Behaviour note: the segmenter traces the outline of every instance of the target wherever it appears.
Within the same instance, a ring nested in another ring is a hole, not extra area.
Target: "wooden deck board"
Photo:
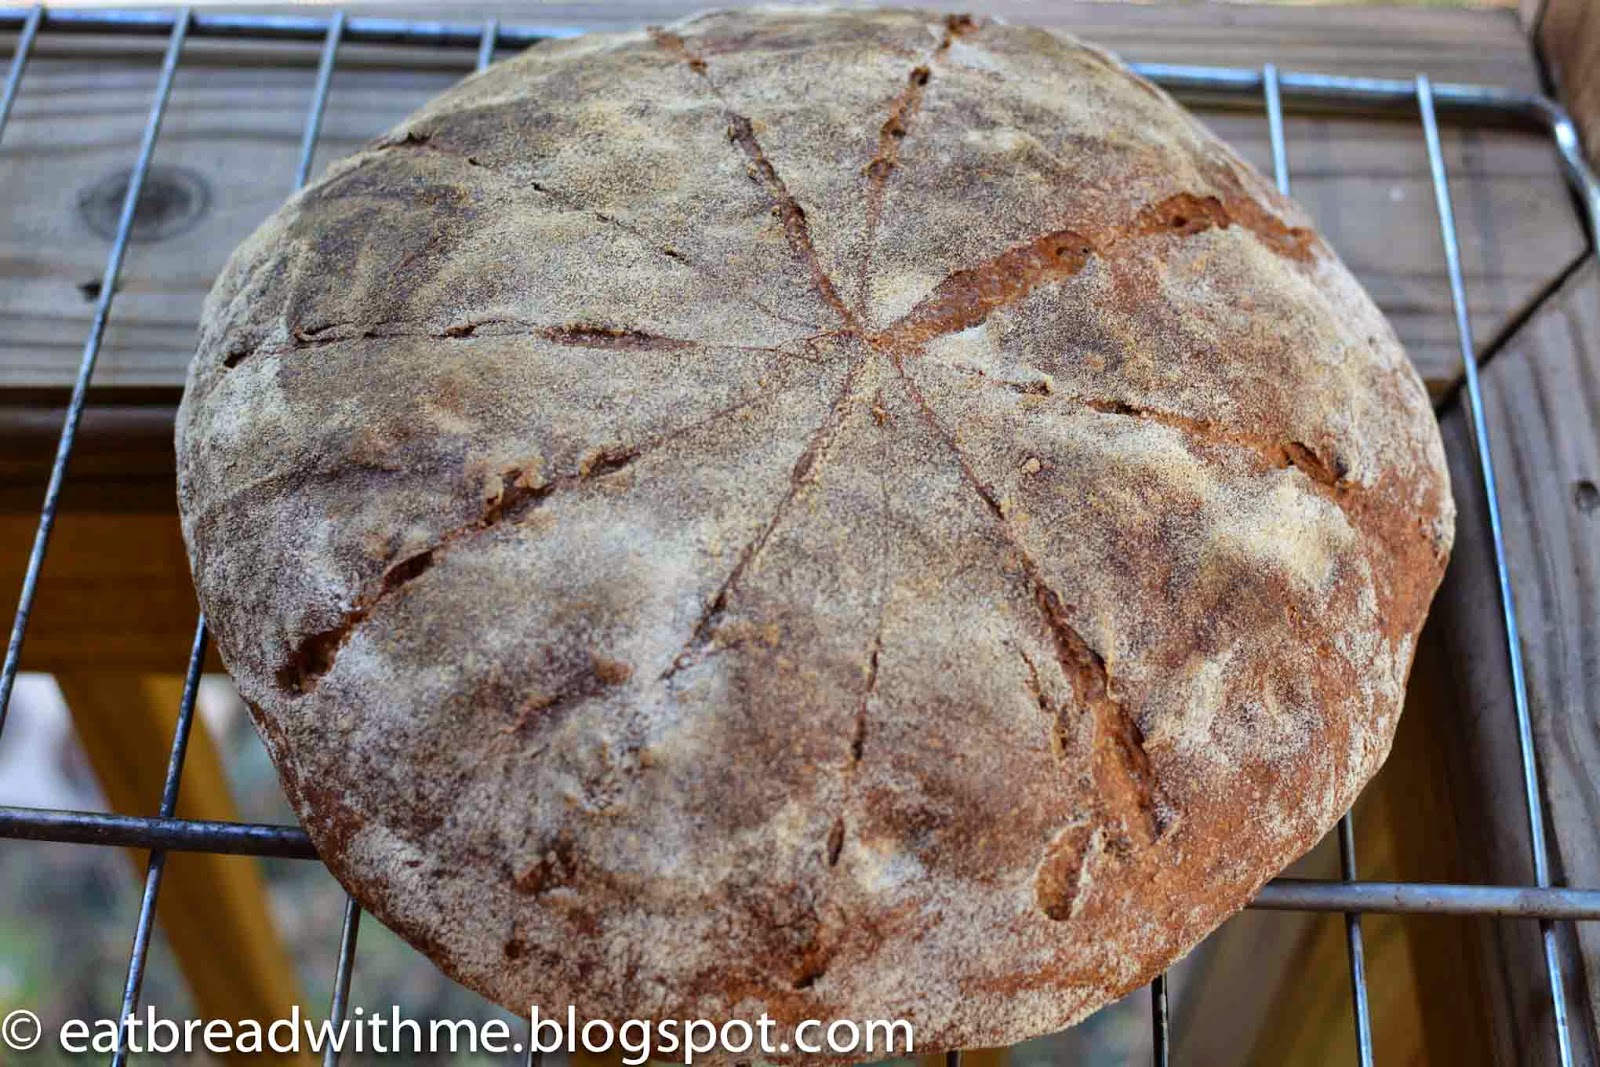
[[[1483,384],[1526,670],[1554,867],[1566,884],[1600,887],[1600,781],[1600,540],[1600,267],[1591,261],[1518,333],[1485,371]],[[1474,466],[1457,462],[1458,529],[1456,558],[1437,613],[1435,662],[1455,679],[1456,700],[1445,743],[1460,746],[1467,771],[1459,784],[1479,812],[1461,846],[1476,875],[1510,881],[1529,878],[1526,818],[1516,746],[1505,648],[1485,531],[1486,516]],[[1549,1023],[1543,975],[1530,924],[1513,924],[1520,929],[1499,932],[1498,955],[1534,965],[1505,968],[1514,997],[1528,1006],[1527,1027]],[[1591,1027],[1600,1014],[1600,932],[1593,924],[1575,924],[1578,951],[1590,980],[1572,991]],[[1468,442],[1460,414],[1449,414],[1443,424],[1458,455]],[[1532,1051],[1548,1043],[1538,1031],[1524,1043]]]
[[[130,388],[178,393],[204,294],[228,254],[288,194],[311,85],[315,49],[197,40],[180,71],[156,156],[155,183],[173,217],[195,216],[186,229],[132,246],[94,383],[101,396]],[[157,39],[109,52],[103,43],[47,36],[28,74],[0,155],[0,390],[64,391],[78,363],[108,242],[86,222],[84,206],[131,164],[156,77]],[[1427,70],[1437,76],[1529,88],[1536,81],[1532,60],[1509,12],[1371,12],[1073,5],[1039,8],[1016,4],[1020,16],[1072,29],[1138,60],[1252,65],[1271,58],[1283,67],[1397,76]],[[1430,384],[1442,390],[1455,378],[1453,329],[1420,132],[1415,122],[1301,117],[1288,124],[1296,192],[1385,310]],[[1476,327],[1485,337],[1544,290],[1583,249],[1582,239],[1551,148],[1538,134],[1500,129],[1446,129]],[[472,56],[350,46],[332,90],[317,168],[384,130],[463,74]],[[525,6],[502,14],[522,22],[609,26],[665,20],[694,5],[655,3],[604,9],[577,5]],[[1255,163],[1267,162],[1266,125],[1260,111],[1212,110],[1203,117]],[[429,70],[395,67],[424,57]]]

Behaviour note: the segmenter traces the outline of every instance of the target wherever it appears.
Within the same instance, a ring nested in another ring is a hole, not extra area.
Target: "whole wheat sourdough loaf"
[[[202,603],[296,808],[330,868],[364,905],[462,982],[509,1007],[576,1005],[581,1017],[910,1018],[922,1049],[1005,1043],[1065,1026],[1166,968],[1328,829],[1388,751],[1418,630],[1447,555],[1453,520],[1441,447],[1424,389],[1380,314],[1297,209],[1165,96],[1101,52],[1047,31],[907,12],[768,11],[712,14],[666,29],[548,43],[466,81],[295,197],[239,249],[211,293],[178,427],[181,509]]]

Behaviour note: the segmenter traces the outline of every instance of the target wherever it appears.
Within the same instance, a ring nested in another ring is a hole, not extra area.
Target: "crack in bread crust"
[[[583,204],[580,198],[553,186],[547,181],[529,180],[524,184],[512,184],[512,191],[530,189],[549,202],[565,210],[588,215],[645,246],[654,254],[683,265],[718,285],[726,295],[735,297],[751,308],[776,321],[816,329],[820,325],[813,321],[794,317],[778,310],[756,297],[724,270],[676,247],[671,243],[652,235],[636,224],[604,211],[595,210]],[[404,136],[378,141],[371,150],[373,154],[400,150],[420,151],[470,167],[480,175],[496,175],[499,170],[468,154],[464,154],[437,143],[429,136],[409,131]]]
[[[1403,556],[1420,548],[1441,570],[1446,560],[1433,532],[1427,528],[1420,515],[1412,525],[1401,527],[1374,515],[1369,500],[1373,488],[1351,481],[1343,456],[1326,457],[1307,442],[1273,437],[1259,430],[1233,429],[1217,421],[1108,398],[1057,392],[1047,380],[1016,381],[988,374],[979,368],[954,365],[956,371],[1027,397],[1047,398],[1084,411],[1160,425],[1177,431],[1195,448],[1232,450],[1252,457],[1263,470],[1293,469],[1306,477],[1308,490],[1338,506],[1351,525]]]
[[[1133,715],[1111,694],[1111,681],[1103,656],[1092,648],[1073,625],[1067,605],[1048,581],[1033,553],[1026,547],[1011,524],[1006,509],[991,487],[980,479],[966,455],[905,368],[900,353],[889,348],[888,358],[923,420],[949,452],[965,482],[993,516],[996,526],[1021,563],[1021,572],[1046,627],[1063,674],[1068,678],[1080,703],[1092,714],[1094,725],[1093,776],[1103,808],[1122,840],[1132,847],[1146,847],[1160,836],[1170,819],[1161,809],[1169,807],[1145,750],[1143,733]]]
[[[902,142],[910,135],[912,123],[921,109],[924,94],[935,65],[949,51],[956,39],[977,29],[979,23],[965,13],[946,16],[944,31],[939,42],[922,61],[908,73],[905,87],[893,100],[889,114],[879,130],[876,154],[864,170],[867,181],[866,198],[867,204],[861,264],[857,274],[856,316],[866,321],[872,256],[889,182],[898,164]]]
[[[890,518],[892,508],[888,484],[888,435],[881,432],[886,422],[876,416],[882,409],[881,395],[873,404],[874,419],[879,423],[880,453],[878,467],[881,506],[880,579],[877,595],[879,602],[878,615],[867,657],[866,677],[862,694],[853,716],[847,759],[842,770],[843,786],[842,808],[848,809],[851,800],[852,788],[865,755],[869,726],[870,705],[878,691],[885,632],[894,591],[890,562],[893,552]],[[828,867],[837,867],[847,833],[846,816],[842,810],[830,828],[826,854]]]
[[[769,306],[752,295],[722,270],[652,238],[641,229],[611,214],[594,211],[596,219],[647,244],[659,255],[685,265],[720,284],[727,286],[729,292],[737,296],[752,307],[777,321],[818,329],[820,325],[812,321],[793,317]],[[533,182],[530,186],[554,202],[564,204],[576,204],[575,200],[543,183]]]
[[[983,323],[996,311],[1016,304],[1042,285],[1065,280],[1081,272],[1094,258],[1109,259],[1126,254],[1129,246],[1148,238],[1190,237],[1212,230],[1240,226],[1275,253],[1297,263],[1310,260],[1313,237],[1307,230],[1287,226],[1242,192],[1226,201],[1213,195],[1177,194],[1136,210],[1131,219],[1120,226],[1101,229],[1088,225],[1060,228],[1014,246],[984,262],[949,275],[901,319],[872,336],[873,343],[893,347],[917,346],[942,335],[968,330]]]
[[[765,184],[780,216],[788,241],[810,268],[814,285],[820,294],[848,327],[855,327],[855,316],[838,292],[834,282],[820,262],[812,242],[805,212],[789,191],[760,144],[749,118],[729,111],[729,137],[748,157]]]
[[[1177,431],[1200,446],[1218,446],[1243,450],[1255,456],[1264,467],[1282,469],[1295,468],[1323,490],[1355,492],[1360,489],[1347,480],[1348,472],[1339,458],[1325,459],[1311,446],[1301,441],[1273,439],[1264,433],[1232,429],[1214,420],[1198,418],[1162,409],[1108,398],[1056,392],[1050,383],[1042,379],[1019,382],[990,375],[979,369],[958,365],[953,369],[1025,396],[1048,397],[1079,409],[1161,425]]]
[[[276,673],[277,686],[285,692],[300,697],[314,690],[323,677],[332,671],[341,650],[380,606],[426,572],[462,543],[503,525],[514,524],[545,503],[551,495],[618,472],[640,458],[685,435],[746,411],[772,394],[760,387],[706,416],[632,444],[604,446],[590,450],[572,473],[553,479],[545,479],[540,471],[508,468],[499,475],[500,489],[477,518],[437,536],[429,546],[387,566],[376,587],[359,595],[335,624],[303,638],[291,651]]]
[[[802,339],[800,351],[785,347],[724,344],[664,336],[626,327],[580,322],[545,326],[511,319],[462,319],[445,325],[414,321],[361,322],[347,321],[296,327],[287,343],[231,348],[225,353],[224,365],[231,369],[252,358],[272,357],[344,344],[352,341],[422,339],[445,342],[476,339],[529,337],[571,347],[643,352],[732,351],[761,354],[818,365],[824,361],[806,353],[805,346],[832,335],[821,333]]]
[[[817,480],[823,460],[843,426],[847,407],[854,395],[857,382],[868,362],[859,357],[847,373],[824,418],[812,432],[790,471],[788,486],[768,519],[738,554],[734,565],[700,612],[687,642],[661,675],[662,681],[669,681],[694,660],[696,653],[705,647],[718,618],[725,613],[730,599],[747,569],[757,558],[779,526],[791,506],[807,486]]]
[[[652,36],[662,48],[683,61],[711,90],[723,104],[728,125],[728,137],[748,159],[755,174],[765,188],[780,219],[788,243],[807,266],[815,289],[848,329],[857,329],[856,317],[839,293],[837,287],[820,260],[813,244],[805,211],[790,191],[760,143],[750,119],[734,110],[717,88],[706,60],[692,52],[680,36],[655,30]]]

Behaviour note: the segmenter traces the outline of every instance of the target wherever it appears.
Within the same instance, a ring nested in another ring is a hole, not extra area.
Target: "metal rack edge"
[[[1443,914],[1600,921],[1600,889],[1435,883],[1277,878],[1267,883],[1249,906],[1262,910],[1289,911]],[[0,838],[54,843],[196,851],[286,859],[315,859],[319,857],[307,832],[291,825],[212,821],[0,806]]]

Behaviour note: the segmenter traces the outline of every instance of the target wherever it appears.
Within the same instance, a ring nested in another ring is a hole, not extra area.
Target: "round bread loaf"
[[[671,28],[543,44],[462,83],[294,198],[237,251],[210,296],[177,430],[182,516],[200,596],[222,652],[322,858],[359,901],[458,980],[512,1009],[576,1007],[580,1018],[910,1019],[921,1050],[1007,1043],[1066,1026],[1165,969],[1330,828],[1388,752],[1418,631],[1447,556],[1454,514],[1427,394],[1380,313],[1297,209],[1175,104],[1104,53],[1054,33],[926,13],[793,10],[710,14]]]

